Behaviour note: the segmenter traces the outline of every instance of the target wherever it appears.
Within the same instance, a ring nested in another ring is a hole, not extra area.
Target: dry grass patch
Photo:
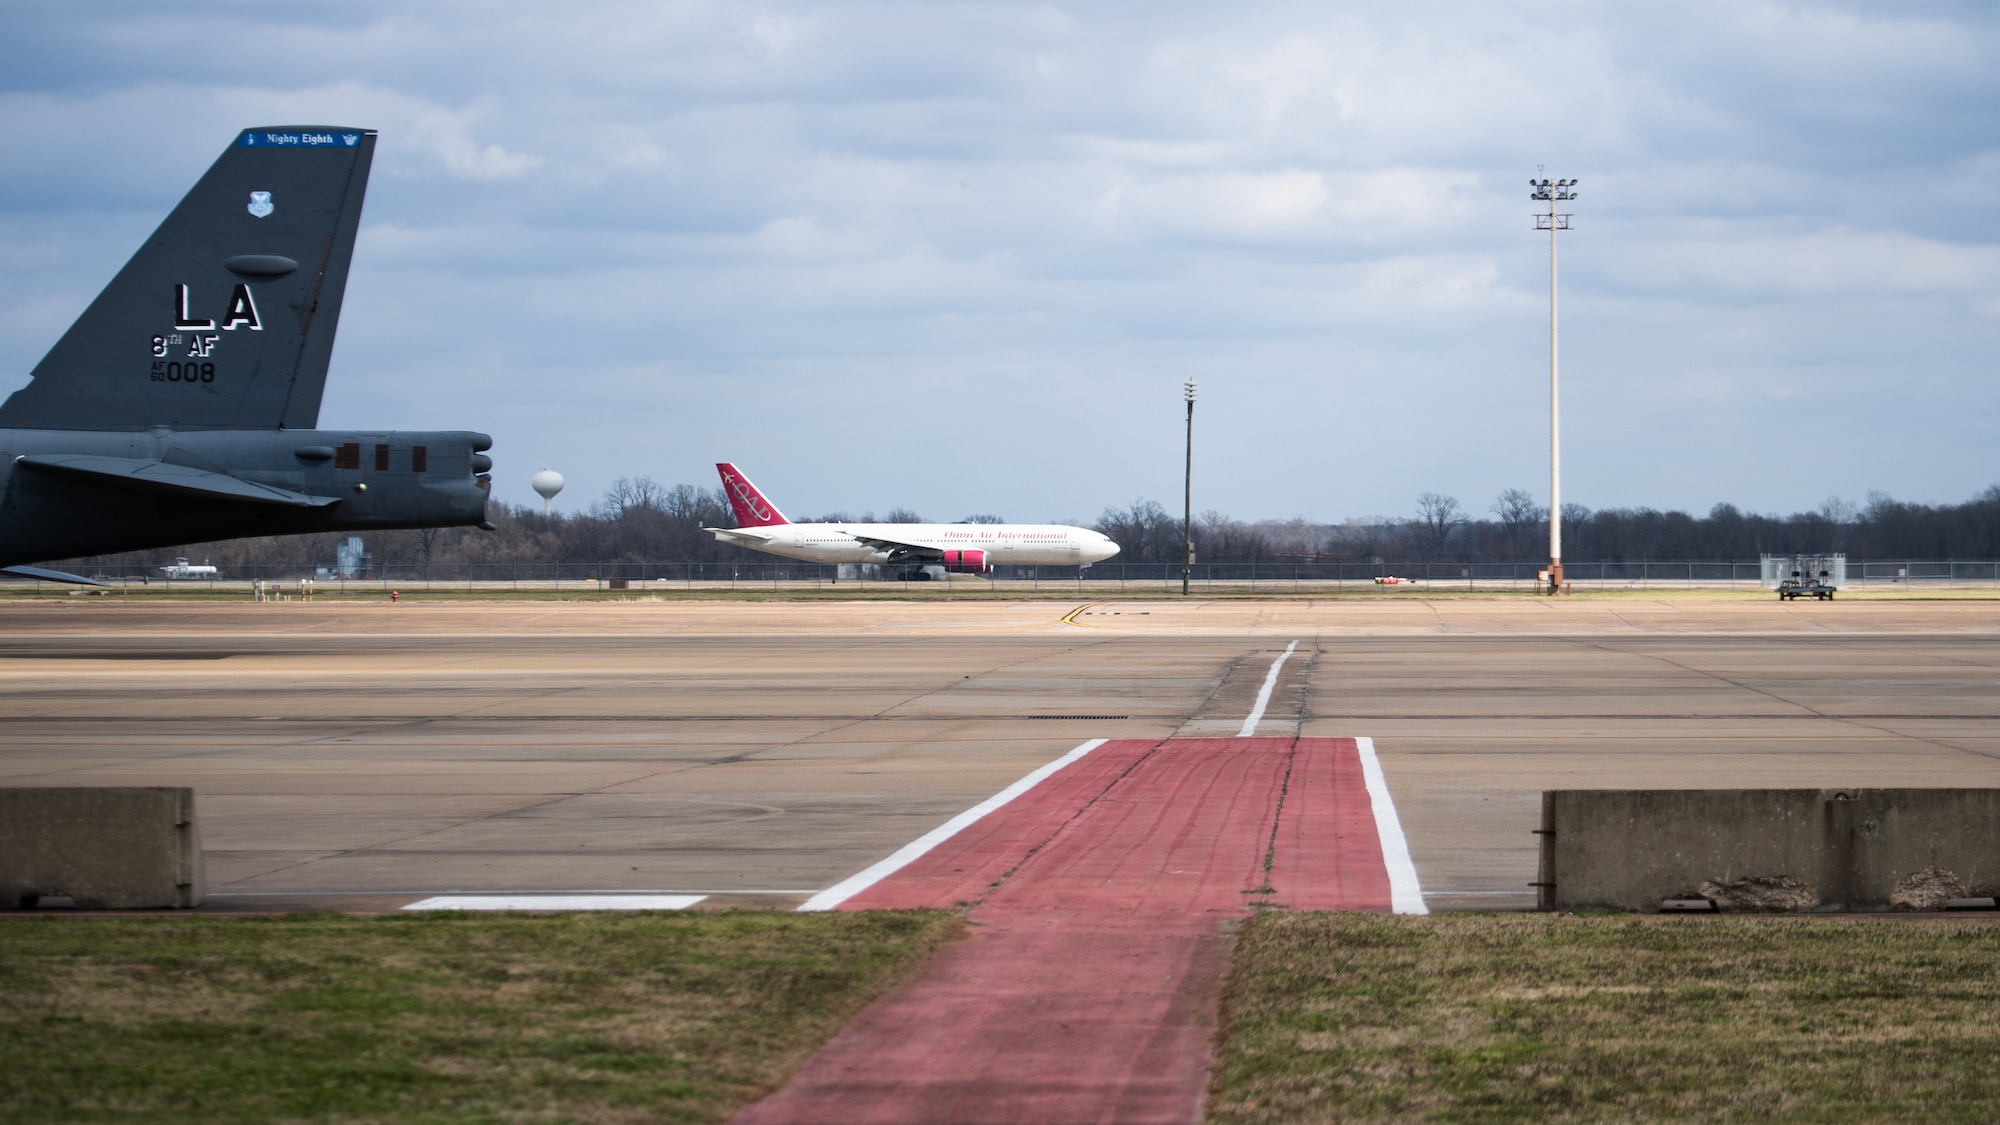
[[[1272,912],[1245,924],[1225,992],[1223,1038],[1209,1120],[1219,1123],[1397,1120],[1618,1120],[1987,1121],[2000,1119],[2000,925],[1993,921],[1442,915],[1421,918]]]
[[[903,976],[963,924],[947,912],[824,913],[731,912],[698,914],[295,916],[277,918],[0,919],[0,1107],[4,1120],[270,1121],[719,1121],[774,1087],[857,1010]]]

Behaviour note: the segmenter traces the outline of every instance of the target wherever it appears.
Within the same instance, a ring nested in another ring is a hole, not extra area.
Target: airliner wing
[[[939,548],[862,535],[852,535],[855,540],[874,549],[888,553],[890,562],[900,562],[921,560],[935,562],[944,560],[944,551]]]

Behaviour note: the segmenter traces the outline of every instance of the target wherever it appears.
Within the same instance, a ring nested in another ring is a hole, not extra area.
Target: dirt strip
[[[739,1115],[740,1123],[1188,1122],[1197,1118],[1208,1079],[1228,924],[1283,888],[1300,906],[1387,911],[1390,897],[1354,742],[1347,739],[1219,738],[1112,741],[843,906],[847,909],[970,905],[974,936],[941,952],[918,978],[867,1010],[778,1092]]]

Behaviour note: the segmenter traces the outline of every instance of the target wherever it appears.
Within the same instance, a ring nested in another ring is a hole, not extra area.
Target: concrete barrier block
[[[1544,792],[1538,901],[1542,909],[1605,908],[1657,912],[1665,902],[1705,903],[1723,911],[1857,911],[1942,909],[1951,900],[2000,895],[2000,789],[1794,789],[1790,790],[1557,790]]]
[[[206,896],[193,789],[160,787],[40,788],[0,788],[0,908],[32,907],[43,897],[65,897],[83,909],[183,908],[197,906]]]

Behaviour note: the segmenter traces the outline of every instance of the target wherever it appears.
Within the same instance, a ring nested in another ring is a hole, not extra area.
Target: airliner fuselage
[[[987,574],[996,565],[1090,565],[1118,554],[1118,545],[1098,531],[1073,526],[990,523],[921,524],[917,523],[792,523],[732,463],[717,464],[724,491],[738,522],[737,528],[708,528],[717,540],[785,557],[825,564],[877,564],[905,567],[911,577],[928,576],[929,568],[940,568],[947,573]]]
[[[987,524],[925,524],[791,523],[774,526],[711,530],[724,541],[790,558],[819,563],[848,564],[882,564],[940,562],[919,549],[940,552],[948,568],[954,552],[976,552],[984,556],[985,565],[1089,565],[1114,556],[1119,548],[1098,531],[1063,525]]]

